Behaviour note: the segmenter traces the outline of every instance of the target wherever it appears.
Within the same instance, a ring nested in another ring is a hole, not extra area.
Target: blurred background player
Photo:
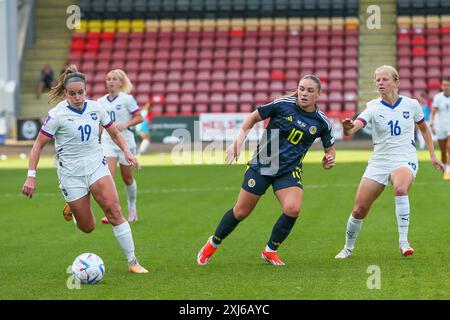
[[[125,72],[120,69],[116,69],[109,72],[106,77],[106,87],[109,93],[97,100],[105,109],[115,124],[117,129],[121,132],[127,144],[128,148],[134,156],[136,154],[136,144],[133,133],[130,128],[142,122],[143,118],[141,115],[139,107],[134,97],[129,94],[132,88],[131,82]],[[128,162],[122,150],[116,145],[109,134],[101,134],[101,144],[106,157],[109,169],[114,178],[118,161],[123,182],[124,182],[127,196],[128,210],[128,221],[132,222],[138,219],[136,206],[137,192],[137,186],[136,181],[133,176],[133,168]],[[104,223],[108,223],[107,217],[104,217],[100,220]]]
[[[432,105],[433,107],[430,121],[430,125],[437,138],[441,152],[441,160],[446,166],[444,174],[444,180],[450,180],[450,139],[448,138],[450,134],[450,77],[445,77],[443,80],[441,85],[442,91],[434,97]]]
[[[430,109],[429,103],[427,99],[425,91],[421,91],[418,96],[417,99],[419,103],[420,104],[424,115],[424,119],[426,124],[429,125],[431,112],[431,107]],[[420,130],[416,130],[416,137],[419,145],[419,149],[423,150],[426,146],[425,141],[423,138],[422,133],[421,135]]]
[[[414,134],[415,124],[418,125],[430,154],[430,158],[433,166],[438,169],[443,169],[443,165],[436,157],[432,140],[431,134],[425,121],[422,109],[417,100],[398,95],[399,77],[398,72],[391,66],[384,65],[375,69],[375,84],[380,97],[367,103],[367,107],[354,122],[348,118],[343,121],[344,134],[348,136],[354,134],[368,124],[372,124],[372,135],[374,150],[360,183],[356,196],[354,207],[347,223],[345,247],[336,255],[335,259],[345,259],[352,255],[356,239],[361,227],[363,220],[367,215],[373,203],[380,195],[390,180],[394,188],[396,213],[398,226],[400,253],[405,256],[412,255],[414,251],[408,241],[408,232],[410,216],[409,190],[416,176],[419,167],[416,148],[414,142]]]
[[[303,194],[302,176],[302,161],[308,150],[316,138],[321,138],[325,153],[322,163],[325,170],[334,167],[335,151],[331,125],[329,121],[316,105],[321,89],[321,82],[315,75],[306,75],[299,82],[297,91],[290,96],[280,98],[268,104],[259,107],[248,116],[242,126],[236,139],[227,151],[226,163],[230,164],[239,157],[239,153],[247,135],[257,122],[270,118],[267,128],[267,136],[263,136],[244,176],[244,180],[235,206],[226,212],[213,235],[207,241],[198,254],[196,262],[200,265],[206,265],[220,244],[235,228],[240,222],[250,215],[261,197],[271,185],[282,209],[282,213],[274,225],[270,238],[260,256],[271,265],[284,265],[277,253],[278,248],[287,237],[292,229],[300,212]]]
[[[150,134],[152,118],[152,114],[151,110],[152,106],[150,102],[147,102],[144,106],[141,111],[141,113],[143,120],[136,128],[136,133],[140,136],[142,140],[138,150],[138,155],[142,155],[146,152],[150,145],[150,138],[151,138]]]
[[[37,93],[36,97],[39,99],[45,89],[51,89],[55,84],[55,78],[53,69],[51,68],[49,64],[45,64],[40,73],[40,77],[37,86]]]
[[[122,215],[114,182],[108,169],[102,149],[99,143],[99,131],[100,126],[106,129],[111,138],[122,150],[129,165],[138,168],[139,164],[136,158],[129,150],[124,139],[104,109],[98,102],[86,99],[86,80],[84,74],[78,72],[76,66],[70,66],[60,78],[57,84],[50,92],[50,101],[64,99],[51,109],[34,144],[30,155],[28,176],[24,184],[22,193],[31,198],[36,189],[36,170],[43,147],[54,138],[58,161],[57,171],[61,190],[67,203],[64,211],[67,215],[66,220],[71,220],[73,214],[79,229],[89,234],[95,227],[95,221],[90,202],[90,192],[102,209],[113,227],[113,233],[121,246],[127,258],[130,272],[137,273],[144,273],[149,272],[137,262],[132,234],[129,224]]]

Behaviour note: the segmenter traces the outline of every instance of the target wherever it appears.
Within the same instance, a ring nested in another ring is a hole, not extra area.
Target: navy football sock
[[[274,225],[271,236],[267,244],[270,249],[276,251],[281,244],[286,238],[288,236],[296,221],[297,217],[290,217],[282,213],[282,214]]]
[[[238,224],[239,224],[240,220],[236,219],[233,212],[232,208],[225,213],[216,230],[212,239],[212,241],[215,245],[219,245],[222,241],[224,239],[233,231]]]

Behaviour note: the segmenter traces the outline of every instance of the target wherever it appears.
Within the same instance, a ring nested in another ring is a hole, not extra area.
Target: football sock
[[[136,208],[136,199],[137,187],[136,180],[133,179],[133,183],[130,185],[126,185],[126,189],[127,197],[128,207],[133,208],[133,209]]]
[[[233,209],[229,209],[224,215],[222,219],[217,227],[215,232],[212,238],[211,244],[216,247],[233,231],[238,224],[239,224],[240,220],[236,219],[233,212]]]
[[[396,214],[398,227],[399,237],[399,241],[400,245],[405,244],[403,243],[408,243],[408,232],[410,216],[410,211],[409,196],[396,196],[395,198]]]
[[[123,250],[126,256],[128,261],[131,261],[135,259],[135,252],[134,243],[131,230],[129,223],[126,221],[121,224],[113,227],[113,233]]]
[[[145,139],[141,142],[138,152],[140,155],[145,153],[150,144],[150,141],[146,139]]]
[[[361,228],[362,223],[364,219],[357,219],[350,215],[347,225],[346,233],[345,248],[349,250],[353,250],[357,236]]]
[[[277,251],[282,242],[285,240],[291,231],[296,221],[297,217],[291,217],[286,215],[283,212],[276,222],[272,230],[272,233],[268,242],[267,245],[272,251]]]

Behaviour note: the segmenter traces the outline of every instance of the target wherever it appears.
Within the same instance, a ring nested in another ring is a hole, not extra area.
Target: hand
[[[35,184],[35,178],[33,177],[27,177],[27,178],[23,186],[22,191],[23,194],[30,198],[32,198],[32,196],[36,189]]]
[[[432,157],[431,155],[431,162],[433,166],[437,169],[441,171],[444,171],[445,167],[445,166],[439,159],[438,160],[434,154]]]
[[[239,157],[240,153],[240,144],[239,146],[236,140],[227,150],[226,153],[226,158],[225,160],[226,164],[230,164],[235,160],[237,161]]]
[[[353,120],[352,120],[349,118],[345,118],[342,123],[342,125],[344,129],[345,130],[349,130],[353,128],[354,126]]]
[[[116,128],[121,132],[127,129],[126,125],[123,123],[116,123]]]
[[[334,155],[330,154],[325,154],[322,160],[322,164],[323,168],[327,170],[330,169],[335,166],[335,159]]]
[[[125,153],[125,157],[129,164],[134,168],[138,170],[141,168],[139,162],[135,156],[130,152],[126,152],[128,153]]]
[[[436,134],[434,124],[431,122],[430,121],[429,127],[431,130],[431,132],[434,136]]]

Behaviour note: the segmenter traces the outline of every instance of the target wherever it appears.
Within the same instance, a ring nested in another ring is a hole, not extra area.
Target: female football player
[[[130,152],[124,139],[104,109],[98,102],[86,99],[86,79],[84,75],[78,72],[76,67],[72,65],[61,75],[57,84],[50,92],[50,101],[64,99],[50,110],[31,151],[28,169],[28,176],[24,184],[22,193],[31,198],[36,189],[36,170],[43,147],[54,138],[58,164],[57,173],[59,178],[61,191],[76,221],[77,227],[88,234],[95,229],[95,221],[90,202],[90,192],[102,209],[113,227],[113,233],[121,246],[127,258],[130,272],[137,273],[144,273],[149,272],[139,264],[135,255],[134,243],[130,226],[122,215],[114,182],[108,169],[99,141],[99,127],[102,126],[124,153],[126,159],[131,166],[139,169],[139,164],[134,155]]]
[[[431,119],[430,120],[430,126],[436,135],[437,137],[441,153],[441,160],[446,166],[444,176],[444,180],[450,180],[450,138],[449,140],[450,132],[450,77],[445,77],[442,81],[441,85],[442,91],[433,98]]]
[[[132,85],[126,73],[120,69],[116,69],[109,72],[106,77],[106,86],[109,93],[97,100],[105,109],[126,141],[129,150],[136,156],[136,144],[133,133],[130,128],[142,122],[143,119],[135,99],[129,94],[132,88]],[[133,176],[133,169],[126,159],[124,153],[112,139],[109,134],[101,134],[101,144],[106,157],[109,169],[114,178],[118,161],[119,162],[121,174],[126,189],[128,208],[128,222],[137,221],[136,199],[137,187],[136,182]],[[108,224],[108,217],[103,217],[101,221]]]
[[[226,163],[230,164],[239,157],[240,150],[248,133],[257,122],[270,118],[265,135],[260,140],[256,151],[245,174],[241,189],[236,204],[226,212],[213,234],[207,241],[198,254],[197,261],[199,265],[206,265],[223,240],[233,231],[240,222],[250,215],[261,197],[271,184],[281,206],[282,212],[275,224],[268,242],[261,254],[262,259],[273,265],[285,265],[276,253],[279,247],[289,234],[295,223],[301,209],[303,190],[301,175],[302,171],[302,161],[308,150],[316,138],[321,138],[325,153],[322,162],[324,169],[331,169],[335,163],[335,154],[334,139],[332,135],[330,122],[316,105],[321,89],[321,82],[315,75],[306,75],[299,82],[297,91],[290,96],[280,98],[268,104],[259,107],[252,113],[245,120],[235,141],[227,151]]]
[[[382,193],[389,181],[392,183],[395,197],[395,204],[399,238],[400,253],[404,256],[412,255],[414,251],[408,241],[408,231],[410,219],[410,206],[408,193],[418,171],[419,166],[414,137],[415,123],[419,126],[429,152],[432,164],[435,168],[443,170],[443,165],[436,157],[434,150],[431,134],[425,121],[422,109],[418,101],[407,97],[398,95],[399,79],[398,73],[392,66],[382,65],[375,70],[375,84],[380,97],[367,103],[367,107],[354,122],[348,118],[343,120],[344,135],[352,135],[369,123],[372,127],[372,137],[374,145],[374,150],[360,183],[356,196],[355,203],[347,224],[345,246],[334,258],[339,259],[345,259],[352,255],[356,238],[360,230],[363,219],[367,216],[372,204]]]

